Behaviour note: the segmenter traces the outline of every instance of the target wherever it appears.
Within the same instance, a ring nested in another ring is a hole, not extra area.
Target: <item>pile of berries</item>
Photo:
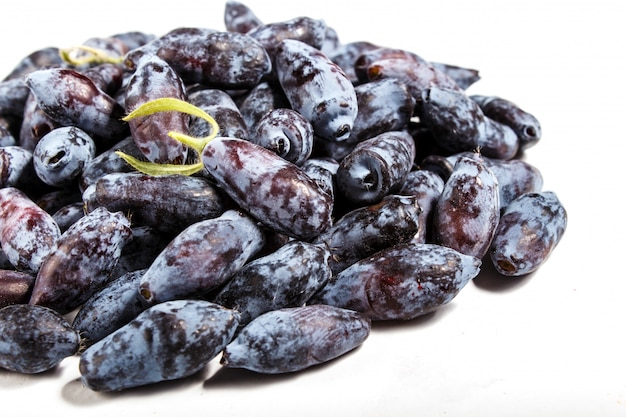
[[[83,384],[96,391],[113,391],[187,377],[221,354],[221,365],[264,373],[292,373],[336,358],[365,342],[375,321],[415,319],[448,304],[480,272],[484,261],[509,280],[533,272],[547,259],[566,231],[567,213],[555,193],[544,189],[540,171],[522,158],[526,149],[539,143],[542,128],[535,117],[505,98],[466,94],[467,88],[481,79],[477,70],[426,60],[413,52],[368,42],[341,43],[337,32],[320,20],[304,17],[273,23],[263,22],[244,4],[228,0],[224,14],[225,30],[181,26],[159,37],[138,31],[91,39],[72,49],[41,49],[25,57],[0,83],[0,367],[23,373],[39,373],[52,368],[69,356],[78,355]]]

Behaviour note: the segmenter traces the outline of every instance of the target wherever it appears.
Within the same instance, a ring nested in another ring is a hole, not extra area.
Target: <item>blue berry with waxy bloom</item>
[[[79,332],[70,325],[62,315],[51,309],[40,306],[25,304],[13,304],[0,309],[0,367],[15,372],[27,374],[35,374],[47,371],[55,367],[64,359],[73,355],[78,352],[80,345],[80,339]]]
[[[81,380],[85,386],[95,391],[116,391],[188,377],[202,370],[231,341],[238,323],[238,313],[234,311],[204,300],[173,300],[153,306],[145,310],[128,323],[89,347],[81,355],[79,365]]]
[[[354,311],[325,305],[307,305],[270,311],[256,318],[241,330],[233,341],[225,347],[220,363],[227,368],[244,368],[258,373],[273,374],[296,372],[337,358],[358,347],[369,337],[372,322],[364,316]]]

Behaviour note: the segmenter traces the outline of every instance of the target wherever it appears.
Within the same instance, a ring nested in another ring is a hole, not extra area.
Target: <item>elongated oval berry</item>
[[[259,373],[274,374],[294,372],[335,359],[361,345],[368,338],[371,328],[370,320],[353,311],[324,305],[311,305],[276,310],[263,314],[248,324],[224,350],[221,362],[226,368],[244,368]]]
[[[497,179],[493,173],[485,164],[477,154],[473,157],[462,157],[457,161],[449,178],[435,207],[433,222],[434,242],[455,249],[464,254],[474,256],[481,259],[487,252],[497,228],[500,214],[499,191]]]
[[[354,87],[342,69],[319,50],[301,41],[290,39],[284,39],[277,48],[276,57],[276,71],[278,79],[293,109],[297,111],[311,123],[316,134],[325,139],[339,141],[346,140],[350,135],[358,110],[357,98]]]
[[[234,210],[228,210],[219,217],[198,222],[191,225],[178,234],[157,257],[142,277],[139,289],[142,296],[148,304],[154,304],[175,299],[202,295],[224,283],[254,255],[260,250],[264,242],[264,236],[260,229],[249,216]]]
[[[421,209],[414,197],[393,195],[388,195],[376,204],[355,209],[345,214],[323,233],[316,238],[315,243],[324,243],[329,249],[332,256],[329,262],[334,275],[359,260],[365,258],[382,249],[411,240],[418,231],[421,214]]]
[[[136,172],[114,173],[105,175],[96,182],[95,197],[99,205],[111,211],[122,211],[131,213],[134,225],[146,225],[165,232],[178,233],[188,226],[199,221],[220,216],[226,209],[226,199],[219,193],[218,189],[205,178],[179,175],[152,176]]]
[[[94,391],[116,391],[171,380],[180,379],[197,373],[231,341],[238,323],[238,314],[234,311],[204,300],[174,300],[151,307],[143,312],[130,322],[86,349],[80,357],[79,368],[83,384]]]
[[[124,115],[124,108],[114,99],[103,91],[89,78],[76,70],[65,68],[52,68],[33,72],[26,77],[25,81],[36,97],[39,107],[52,119],[62,125],[73,125],[83,130],[96,139],[96,137],[104,140],[104,145],[111,145],[128,134],[128,125],[121,120]]]
[[[373,320],[409,320],[436,310],[451,301],[469,281],[476,277],[480,270],[481,263],[480,259],[460,253],[450,248],[434,244],[404,243],[384,249],[351,265],[338,274],[309,301],[309,303],[321,303],[354,310]]]
[[[535,145],[541,138],[541,125],[535,116],[524,110],[514,103],[503,98],[495,96],[471,95],[470,98],[479,104],[484,114],[491,119],[503,124],[512,128],[516,134],[519,141],[519,149],[524,150]]]
[[[248,141],[234,138],[216,138],[205,147],[202,156],[203,163],[209,174],[227,194],[255,219],[274,230],[302,240],[310,240],[330,226],[332,219],[333,199],[320,185],[307,175],[296,165],[287,161],[271,151]]]
[[[187,134],[189,126],[189,115],[178,112],[161,112],[134,119],[128,121],[130,132],[139,150],[150,162],[165,163],[183,163],[187,156],[187,147],[167,135],[171,131]],[[172,68],[169,64],[157,56],[150,54],[144,54],[134,58],[135,62],[130,60],[128,64],[134,68],[125,90],[124,103],[126,112],[130,113],[144,103],[159,98],[174,98],[182,100],[187,100],[186,88],[182,79]]]
[[[567,212],[555,193],[551,191],[525,193],[508,204],[502,215],[491,246],[490,257],[497,271],[506,276],[521,276],[535,271],[549,256],[560,241],[567,227]]]
[[[332,274],[329,265],[330,252],[324,246],[294,240],[287,243],[271,253],[252,261],[235,273],[232,277],[219,291],[212,300],[217,303],[237,310],[241,313],[240,326],[244,326],[257,317],[266,312],[283,308],[301,306],[320,288],[325,284]]]
[[[16,372],[28,374],[36,374],[52,369],[64,359],[75,354],[79,350],[80,338],[78,331],[72,328],[63,316],[55,311],[45,307],[25,304],[14,304],[0,309],[0,367]]]
[[[12,187],[0,188],[0,244],[7,258],[16,269],[36,274],[45,258],[55,249],[57,242],[61,235],[60,228],[49,213],[44,210],[17,188]]]
[[[122,248],[131,235],[130,222],[121,212],[110,212],[104,208],[100,207],[84,216],[61,235],[54,250],[44,260],[38,273],[29,303],[46,306],[64,314],[71,312],[102,287],[110,278],[110,274],[120,256]]]
[[[411,135],[405,131],[388,131],[359,143],[340,163],[336,175],[336,180],[338,193],[349,201],[360,205],[377,203],[386,195],[393,192],[399,188],[413,165],[415,154],[415,143]]]
[[[242,33],[221,31],[208,31],[199,35],[188,37],[184,43],[184,47],[173,47],[161,46],[156,54],[170,64],[181,76],[187,84],[198,83],[217,88],[228,89],[248,89],[258,84],[271,70],[271,61],[267,52],[259,42],[252,37]]]

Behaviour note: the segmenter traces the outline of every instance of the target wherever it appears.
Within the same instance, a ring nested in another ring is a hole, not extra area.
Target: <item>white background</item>
[[[366,40],[381,45],[410,49],[426,59],[480,69],[482,80],[470,88],[470,93],[498,95],[513,101],[539,118],[543,129],[542,142],[527,152],[527,160],[543,172],[545,188],[556,192],[568,211],[569,223],[563,239],[541,271],[521,279],[506,279],[485,273],[467,286],[452,303],[433,315],[407,323],[375,325],[370,337],[359,349],[338,360],[294,375],[266,376],[235,370],[221,370],[214,360],[203,374],[184,380],[117,394],[97,394],[80,385],[76,358],[67,358],[57,369],[44,375],[23,376],[0,370],[0,410],[6,416],[177,416],[181,415],[242,416],[478,416],[626,416],[626,268],[623,196],[625,144],[625,41],[622,8],[618,1],[418,1],[345,2],[320,0],[306,2],[251,0],[244,2],[266,23],[304,15],[323,19],[336,30],[343,42]],[[224,2],[200,1],[149,2],[112,0],[99,2],[73,1],[55,2],[4,2],[0,27],[0,74],[7,74],[20,59],[33,51],[48,46],[75,46],[90,37],[137,30],[159,35],[179,26],[199,26],[223,29]]]

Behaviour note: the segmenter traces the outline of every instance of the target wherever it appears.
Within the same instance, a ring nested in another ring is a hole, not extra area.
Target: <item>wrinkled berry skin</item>
[[[121,120],[124,116],[124,108],[109,95],[103,91],[89,78],[76,70],[65,68],[53,68],[33,72],[26,77],[25,82],[36,97],[38,106],[54,121],[65,126],[73,125],[83,130],[93,137],[102,138],[101,145],[106,146],[111,145],[128,134],[128,125]]]
[[[491,119],[510,127],[516,133],[519,143],[520,150],[524,150],[537,144],[541,137],[542,132],[540,123],[535,116],[527,112],[511,101],[495,96],[471,95],[470,98],[474,101],[479,104],[484,114]]]
[[[314,133],[312,125],[299,113],[293,110],[286,108],[279,108],[271,111],[261,118],[249,139],[250,141],[273,151],[280,156],[288,161],[300,166],[308,159],[312,152],[314,137]]]
[[[404,131],[390,131],[361,142],[341,161],[336,174],[336,180],[338,193],[352,203],[363,205],[376,203],[386,195],[398,189],[413,166],[415,155],[415,143],[411,135]]]
[[[291,39],[285,39],[278,45],[276,53],[276,68],[277,77],[292,108],[304,116],[312,125],[316,134],[325,139],[333,141],[342,141],[348,138],[352,129],[358,110],[357,98],[354,87],[342,69],[319,50],[303,42]]]
[[[248,324],[224,350],[221,362],[226,368],[244,368],[258,373],[269,374],[276,374],[294,372],[332,360],[360,346],[369,336],[371,328],[370,320],[355,312],[325,305],[310,305],[308,306],[280,309],[265,313]]]
[[[44,307],[25,304],[15,304],[0,309],[0,368],[26,374],[36,374],[52,369],[64,359],[75,354],[79,350],[80,340],[79,332],[72,328],[65,318],[53,310]]]
[[[36,204],[19,189],[10,187],[0,189],[0,241],[2,249],[7,258],[16,269],[36,274],[44,260],[55,247],[61,235],[60,229],[50,214]]]
[[[387,248],[355,263],[339,273],[310,300],[310,304],[317,303],[331,305],[359,312],[373,321],[394,320],[409,320],[436,310],[451,301],[469,281],[476,277],[480,270],[481,262],[478,258],[462,254],[450,248],[433,244],[405,243]]]
[[[233,336],[239,319],[236,312],[203,300],[174,300],[151,307],[143,312],[130,322],[91,346],[82,353],[79,364],[82,384],[95,391],[117,391],[164,381],[184,378],[198,372],[228,344]]]
[[[80,219],[61,235],[54,250],[44,260],[38,273],[29,303],[49,307],[63,314],[71,312],[102,287],[110,278],[110,274],[120,256],[121,250],[131,236],[130,221],[120,212],[113,213],[103,208],[98,208]]]
[[[293,240],[280,247],[276,251],[252,261],[236,272],[230,280],[221,288],[212,301],[241,312],[240,327],[244,326],[257,317],[266,312],[283,308],[301,306],[318,290],[324,285],[331,276],[329,264],[330,251],[324,246]]]
[[[511,202],[503,212],[490,249],[490,256],[496,270],[501,274],[507,276],[520,276],[528,274],[536,270],[549,256],[560,241],[567,227],[567,212],[555,193],[551,191],[543,191],[524,194]]]
[[[393,195],[388,195],[374,205],[355,209],[344,215],[322,234],[316,238],[315,242],[325,244],[329,249],[332,255],[329,263],[334,275],[359,260],[367,257],[378,251],[396,244],[410,241],[418,231],[421,214],[421,209],[414,197]]]
[[[12,270],[0,269],[0,308],[14,304],[25,304],[27,303],[34,284],[35,277],[31,274],[24,272]]]
[[[253,220],[245,214],[230,209],[217,218],[201,221],[193,224],[182,231],[171,241],[157,257],[142,277],[139,289],[142,296],[148,304],[154,304],[179,298],[200,296],[221,285],[228,279],[262,248],[264,241],[264,236]]]
[[[94,140],[84,131],[74,126],[58,127],[42,137],[33,151],[33,165],[38,177],[45,183],[51,186],[63,188],[72,184],[81,176],[84,166],[96,156],[96,146]]]
[[[83,339],[83,345],[88,346],[102,339],[131,321],[147,308],[137,290],[141,278],[146,270],[136,270],[127,273],[111,281],[85,301],[78,311],[72,323],[72,327],[79,331]]]
[[[324,191],[320,185],[307,175],[298,166],[285,160],[273,152],[260,146],[245,140],[233,138],[216,138],[205,147],[202,156],[205,167],[209,174],[230,197],[254,218],[272,230],[306,241],[314,238],[330,226],[332,220],[333,198]]]
[[[130,213],[134,224],[150,226],[160,231],[166,232],[177,233],[195,222],[219,216],[226,210],[226,200],[208,180],[198,177],[178,175],[152,176],[136,172],[106,174],[96,182],[95,197],[99,205],[111,211],[121,211]]]
[[[355,143],[371,138],[388,131],[398,131],[405,128],[414,112],[415,100],[405,84],[396,79],[391,78],[362,84],[355,87],[358,103],[358,112],[348,142]]]
[[[132,136],[138,148],[146,159],[152,162],[161,163],[183,163],[187,156],[187,147],[178,141],[168,136],[170,130],[188,135],[189,121],[189,115],[178,112],[161,112],[154,114],[130,120],[128,124]],[[130,113],[144,103],[159,98],[169,97],[185,101],[187,97],[186,89],[182,79],[165,61],[154,55],[144,54],[137,57],[132,56],[127,59],[127,65],[134,70],[125,91],[124,103],[126,112]]]
[[[418,220],[418,229],[413,238],[413,242],[422,243],[430,242],[432,238],[432,225],[434,209],[443,191],[445,184],[444,180],[437,174],[432,171],[422,169],[409,172],[404,183],[398,193],[400,195],[404,195],[413,196],[421,210]]]
[[[497,227],[500,213],[499,192],[497,179],[493,173],[485,164],[477,154],[473,157],[462,157],[457,161],[449,178],[435,207],[433,222],[434,242],[452,248],[464,254],[474,256],[481,259],[487,253]]]
[[[227,31],[241,33],[246,33],[255,28],[263,24],[263,23],[248,6],[240,2],[230,0],[225,2],[224,17],[224,24]]]

